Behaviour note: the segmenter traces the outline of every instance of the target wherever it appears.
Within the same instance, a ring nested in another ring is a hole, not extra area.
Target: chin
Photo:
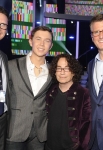
[[[103,48],[100,48],[99,51],[103,51]]]
[[[5,35],[1,35],[0,38],[1,41],[3,39]]]
[[[59,81],[60,84],[66,84],[68,82],[63,81]]]

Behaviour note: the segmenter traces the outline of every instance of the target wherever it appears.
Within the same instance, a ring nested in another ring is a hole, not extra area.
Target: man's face
[[[0,32],[0,40],[4,38],[5,34],[7,33],[7,29],[1,29],[7,27],[8,23],[8,19],[7,16],[1,13],[0,14],[0,25],[1,23]]]
[[[35,33],[33,38],[29,40],[30,45],[32,48],[33,55],[37,56],[38,57],[45,57],[49,50],[51,49],[52,45],[52,38],[51,34],[47,31],[44,31],[40,30],[36,32]]]
[[[67,85],[72,85],[73,82],[72,79],[74,75],[69,69],[67,60],[64,58],[60,58],[57,64],[57,66],[56,73],[55,73],[57,81],[59,82],[59,84],[66,85],[69,86]],[[60,72],[60,67],[62,69]]]
[[[90,28],[91,30],[91,32],[93,32],[92,36],[92,40],[98,49],[99,51],[103,51],[103,26],[103,21],[100,21],[92,23]],[[96,35],[98,31],[102,31],[102,32],[99,32],[99,35],[96,36]]]

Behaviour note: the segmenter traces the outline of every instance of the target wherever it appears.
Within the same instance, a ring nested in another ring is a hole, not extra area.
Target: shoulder
[[[17,59],[19,61],[21,61],[25,59],[26,61],[26,56],[23,57],[14,59],[13,59],[8,62],[10,64],[8,65],[12,65],[16,63],[17,63]]]
[[[93,63],[95,60],[95,58],[91,60],[88,64],[89,65],[93,64]]]
[[[89,94],[89,90],[87,88],[83,87],[79,84],[78,85],[77,90],[80,91],[81,94]]]
[[[48,113],[50,109],[50,107],[52,104],[56,95],[58,91],[58,85],[56,84],[52,84],[50,88],[49,88],[47,93],[46,96],[46,107]]]
[[[0,49],[0,54],[4,56],[6,56],[6,54],[2,51]]]
[[[58,84],[52,83],[52,84],[49,88],[47,93],[46,94],[46,100],[49,100],[51,98],[49,97],[54,97],[56,94],[58,90]]]
[[[88,92],[89,90],[88,89],[84,87],[79,84],[78,83],[78,87],[81,91]]]
[[[0,50],[0,55],[4,58],[8,60],[7,57],[7,55],[3,52]]]
[[[25,64],[26,64],[26,57],[24,57],[20,57],[22,58],[13,59],[8,62],[8,65],[10,72],[14,72],[15,69],[15,71],[18,70],[18,63],[19,65],[19,66],[23,65],[22,66]],[[24,59],[24,58],[25,58],[25,62]],[[18,62],[17,61],[18,59]]]
[[[48,69],[50,68],[50,63],[46,62]]]
[[[87,70],[88,75],[90,75],[91,70],[92,72],[93,65],[95,61],[95,58],[93,59],[88,63]]]
[[[54,92],[58,87],[58,84],[52,83],[48,90],[47,95]]]
[[[81,102],[86,103],[90,103],[90,94],[88,89],[84,87],[82,87],[82,86],[78,84],[77,91],[76,90],[77,94],[77,98],[79,101],[79,102],[83,103]]]
[[[12,65],[16,64],[16,59],[11,59],[13,60],[9,60],[8,63],[9,66],[14,66]]]

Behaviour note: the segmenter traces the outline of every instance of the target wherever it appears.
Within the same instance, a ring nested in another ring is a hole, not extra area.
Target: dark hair
[[[53,35],[52,31],[49,27],[45,26],[39,26],[35,28],[31,31],[31,40],[33,38],[35,33],[40,30],[43,31],[47,31],[51,34],[52,40],[53,42]]]
[[[92,18],[90,22],[90,27],[92,23],[100,21],[103,21],[103,14],[98,14],[96,15]]]
[[[70,70],[74,75],[72,80],[74,81],[72,82],[79,82],[81,77],[82,71],[82,67],[78,61],[78,60],[75,59],[72,55],[66,54],[59,54],[61,55],[57,55],[56,58],[55,56],[50,66],[49,70],[50,74],[52,77],[54,81],[58,82],[55,75],[57,66],[57,64],[60,58],[65,58],[68,63],[69,68]]]
[[[7,10],[6,12],[6,8],[5,10],[1,5],[0,8],[0,13],[4,14],[8,19],[9,21],[9,16]]]

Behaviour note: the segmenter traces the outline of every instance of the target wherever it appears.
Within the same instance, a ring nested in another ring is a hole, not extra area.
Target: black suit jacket
[[[0,150],[4,150],[5,146],[6,137],[6,133],[7,129],[6,131],[7,127],[7,112],[5,113],[4,114],[0,116]],[[9,100],[8,91],[8,60],[6,55],[1,51],[0,52],[0,59],[4,65],[5,69],[7,82],[6,95],[6,101],[8,107],[8,98]]]

